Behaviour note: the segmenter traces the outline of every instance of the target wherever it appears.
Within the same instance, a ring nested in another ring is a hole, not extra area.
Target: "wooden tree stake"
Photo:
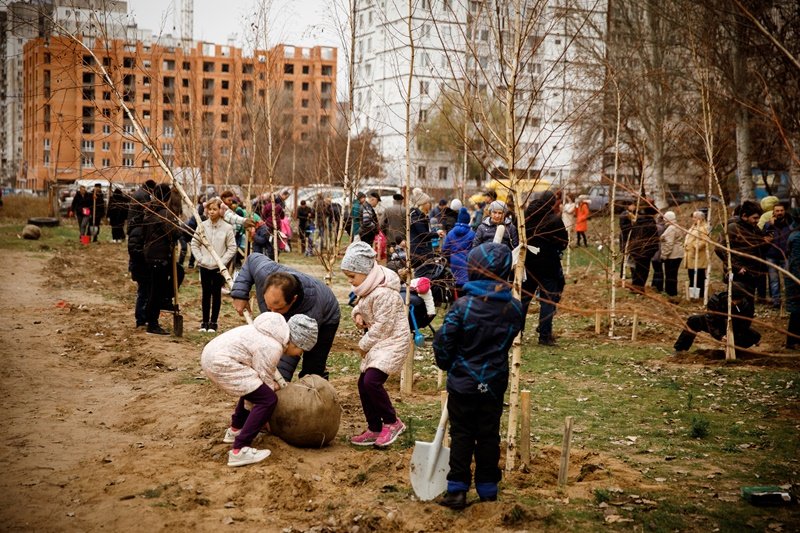
[[[564,436],[563,436],[562,449],[558,482],[559,487],[564,487],[567,483],[569,463],[569,458],[571,442],[573,419],[572,415],[565,418]]]
[[[413,379],[413,365],[415,353],[415,345],[412,338],[409,347],[409,352],[405,362],[401,371],[400,380],[400,391],[402,396],[406,397],[412,393]]]
[[[522,390],[520,397],[521,425],[520,446],[521,466],[526,469],[530,463],[530,422],[531,418],[530,399],[530,390]]]
[[[448,395],[447,391],[440,391],[440,404],[442,409],[446,408],[447,403]],[[442,445],[445,447],[449,447],[450,441],[449,431],[445,432]]]
[[[637,340],[638,328],[639,319],[638,312],[634,310],[632,328],[631,341],[635,341]]]
[[[443,389],[442,388],[444,381],[444,371],[438,368],[437,373],[437,390]]]
[[[601,333],[602,325],[601,312],[598,308],[595,313],[595,333],[599,335]]]

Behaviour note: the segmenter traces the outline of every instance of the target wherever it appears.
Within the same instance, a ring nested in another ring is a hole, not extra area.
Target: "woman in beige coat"
[[[678,296],[678,275],[681,262],[684,256],[684,250],[681,244],[684,234],[682,229],[677,225],[675,212],[667,211],[664,215],[664,219],[666,227],[660,238],[660,242],[661,260],[664,266],[664,289],[667,295],[672,296]]]
[[[389,447],[405,429],[405,425],[398,417],[384,386],[389,375],[400,371],[407,356],[411,335],[404,303],[399,293],[400,281],[396,273],[375,263],[376,252],[364,241],[353,243],[349,246],[341,263],[341,269],[348,278],[359,300],[352,312],[353,321],[358,328],[366,330],[359,343],[359,350],[362,356],[361,371],[358,383],[359,393],[368,426],[367,430],[351,439],[351,444],[363,446]]]
[[[690,287],[699,289],[699,298],[703,298],[705,285],[706,271],[708,264],[708,241],[709,229],[705,218],[705,214],[701,211],[695,211],[692,216],[693,223],[686,236],[684,241],[685,263],[688,273],[690,283]]]

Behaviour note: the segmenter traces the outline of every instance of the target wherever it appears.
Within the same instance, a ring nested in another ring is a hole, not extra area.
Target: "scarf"
[[[385,282],[385,275],[381,266],[376,262],[363,282],[357,287],[352,287],[354,293],[360,297],[364,297],[370,293]]]

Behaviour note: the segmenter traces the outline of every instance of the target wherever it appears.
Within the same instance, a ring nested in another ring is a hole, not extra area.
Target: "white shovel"
[[[449,465],[450,449],[442,445],[448,420],[448,412],[447,407],[445,403],[433,442],[416,441],[410,464],[410,475],[412,487],[418,498],[422,501],[430,501],[445,491],[447,487],[447,481],[446,477],[449,472]]]
[[[698,285],[698,271],[699,251],[695,245],[695,261],[694,263],[695,269],[694,269],[692,285],[689,290],[690,299],[695,300],[700,298],[700,289]]]

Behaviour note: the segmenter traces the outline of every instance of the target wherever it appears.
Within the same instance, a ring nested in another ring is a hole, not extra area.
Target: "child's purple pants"
[[[369,430],[375,432],[379,432],[383,429],[383,424],[394,424],[397,420],[396,414],[388,394],[383,386],[388,378],[388,374],[373,368],[368,368],[365,372],[360,375],[358,382],[358,388],[362,406],[367,422]]]
[[[263,383],[254,391],[240,398],[232,416],[231,427],[242,429],[233,444],[233,449],[239,449],[250,445],[261,429],[269,420],[275,409],[278,399],[274,391]],[[252,410],[245,409],[245,399],[253,404]]]

